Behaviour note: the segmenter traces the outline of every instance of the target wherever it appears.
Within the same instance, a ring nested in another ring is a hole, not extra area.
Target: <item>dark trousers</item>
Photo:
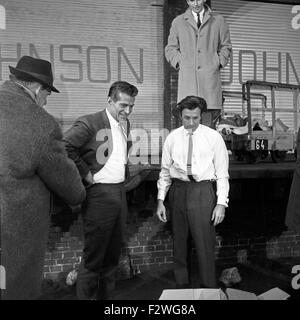
[[[174,273],[177,286],[189,285],[189,271],[188,258],[190,254],[188,243],[189,237],[191,236],[195,244],[197,254],[199,270],[199,280],[201,286],[209,288],[216,288],[215,259],[215,229],[211,221],[212,212],[216,204],[216,196],[214,187],[212,182],[208,181],[200,182],[185,182],[175,179],[171,187],[169,196],[170,204],[174,246]]]
[[[208,109],[208,110],[202,113],[202,124],[207,126],[213,129],[216,129],[216,125],[218,120],[221,116],[221,109]]]
[[[127,210],[126,195],[123,184],[97,184],[93,185],[87,189],[87,197],[82,209],[84,228],[84,245],[83,256],[78,275],[77,284],[77,297],[81,300],[93,300],[104,299],[102,300],[112,299],[115,286],[115,276],[119,261],[122,245],[122,239],[126,218]]]

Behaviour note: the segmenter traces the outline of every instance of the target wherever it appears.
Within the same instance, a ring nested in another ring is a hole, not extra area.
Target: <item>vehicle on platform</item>
[[[222,112],[222,117],[218,124],[217,129],[222,135],[226,144],[228,150],[230,150],[235,160],[242,161],[249,163],[254,163],[261,159],[265,159],[270,155],[273,162],[281,162],[285,160],[288,153],[295,153],[296,139],[298,129],[299,103],[300,86],[296,85],[269,82],[252,80],[249,80],[242,84],[242,92],[237,92],[223,91],[223,98],[230,97],[241,98],[242,102],[242,115],[236,115],[226,118],[224,106]],[[292,107],[278,107],[276,104],[275,91],[283,91],[292,93]],[[278,113],[290,116],[292,120],[293,124],[292,128],[285,125],[282,120],[278,117]],[[271,107],[267,107],[267,95],[260,93],[250,91],[254,89],[258,89],[270,92],[271,100]],[[253,99],[261,99],[261,106],[253,105]],[[258,113],[261,116],[257,117]]]

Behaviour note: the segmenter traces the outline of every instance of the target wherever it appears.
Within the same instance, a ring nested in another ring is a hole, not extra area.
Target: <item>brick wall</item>
[[[82,234],[82,224],[79,218],[71,227],[69,232],[62,232],[60,227],[55,227],[51,228],[48,241],[48,249],[46,253],[44,267],[44,278],[49,279],[56,280],[63,276],[73,269],[77,269],[80,263],[81,258],[82,254],[83,243]]]
[[[139,273],[165,266],[173,262],[173,247],[170,226],[159,223],[155,217],[151,216],[142,219],[140,218],[128,223],[126,233],[126,240],[123,247],[120,265],[122,264],[122,260],[129,258],[134,273]],[[269,238],[261,236],[255,236],[246,238],[228,237],[217,236],[216,255],[217,262],[224,263],[230,263],[245,262],[260,257],[274,258],[289,257],[300,257],[300,235],[289,231],[284,231],[280,235]],[[45,262],[44,269],[44,278],[55,280],[65,276],[71,270],[78,267],[81,258],[83,245],[82,236],[82,223],[80,218],[71,227],[69,232],[61,232],[59,227],[55,227],[51,228]]]

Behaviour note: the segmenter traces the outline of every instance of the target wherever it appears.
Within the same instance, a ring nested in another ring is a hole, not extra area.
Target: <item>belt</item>
[[[177,178],[172,178],[172,181],[178,183],[184,183],[182,184],[189,183],[197,184],[202,183],[213,183],[217,181],[213,179],[202,180],[200,181],[184,181]]]
[[[103,186],[119,187],[123,187],[125,186],[125,182],[115,183],[102,183],[96,182],[98,183],[89,184],[91,185],[86,186],[86,189],[95,188]]]
[[[124,180],[123,182],[115,183],[108,183],[96,182],[92,184],[94,185],[111,185],[116,186],[120,185],[120,186],[125,184]]]

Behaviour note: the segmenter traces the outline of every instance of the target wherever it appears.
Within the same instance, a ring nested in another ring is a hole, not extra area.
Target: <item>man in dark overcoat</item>
[[[53,77],[50,63],[45,60],[33,58],[29,56],[23,56],[17,64],[16,68],[10,66],[10,80],[4,82],[0,89],[0,201],[1,223],[1,264],[5,270],[5,289],[1,290],[2,299],[37,299],[40,294],[50,217],[51,191],[71,205],[80,204],[85,198],[85,190],[78,171],[73,161],[67,157],[62,140],[62,134],[59,126],[55,119],[43,109],[51,92],[59,92],[53,85]]]

